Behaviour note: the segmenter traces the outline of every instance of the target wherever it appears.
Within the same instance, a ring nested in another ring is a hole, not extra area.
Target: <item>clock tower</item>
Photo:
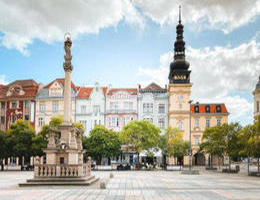
[[[184,140],[189,141],[189,127],[190,119],[189,121],[190,113],[190,102],[189,104],[190,99],[191,89],[192,84],[190,82],[190,75],[191,71],[189,69],[190,64],[186,61],[185,56],[185,42],[183,39],[183,32],[184,27],[181,22],[181,7],[179,7],[179,22],[176,28],[177,35],[176,40],[174,44],[174,58],[170,65],[169,80],[169,85],[168,89],[169,95],[169,125],[175,128],[177,128],[182,132]],[[184,157],[184,165],[188,165],[188,158]],[[177,163],[172,163],[170,158],[170,164],[175,164]],[[171,160],[174,161],[174,159]]]

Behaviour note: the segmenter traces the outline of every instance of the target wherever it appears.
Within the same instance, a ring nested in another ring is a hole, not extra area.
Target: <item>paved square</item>
[[[99,189],[97,184],[90,187],[41,187],[19,188],[16,184],[27,181],[25,180],[33,177],[33,172],[0,172],[0,199],[4,200],[27,199],[25,200],[35,199],[39,200],[48,199],[63,199],[73,200],[76,199],[97,199],[134,200],[139,199],[154,200],[158,200],[162,199],[169,200],[175,199],[188,200],[192,199],[197,200],[201,200],[208,199],[212,200],[217,199],[260,199],[260,178],[254,177],[249,177],[245,175],[224,174],[213,172],[203,172],[199,175],[182,175],[178,172],[154,171],[130,171],[125,172],[112,172],[115,178],[109,179],[110,172],[93,172],[93,174],[107,181],[107,189],[103,190]]]

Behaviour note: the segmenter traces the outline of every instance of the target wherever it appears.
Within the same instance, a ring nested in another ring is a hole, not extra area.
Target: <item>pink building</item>
[[[108,90],[106,97],[106,116],[105,114],[106,121],[106,126],[108,129],[112,129],[115,131],[121,131],[124,125],[126,125],[129,121],[138,119],[137,118],[137,89],[133,88],[113,88]]]

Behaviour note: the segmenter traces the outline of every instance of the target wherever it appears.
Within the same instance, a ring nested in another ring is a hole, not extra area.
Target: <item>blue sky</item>
[[[0,73],[0,83],[7,83],[19,79],[34,79],[38,82],[46,84],[57,78],[64,76],[62,65],[64,52],[63,47],[63,34],[67,31],[71,31],[73,42],[72,50],[74,70],[72,76],[73,82],[79,85],[92,85],[97,81],[104,85],[112,84],[113,87],[136,87],[139,82],[143,86],[153,81],[163,86],[168,83],[167,77],[169,64],[172,59],[173,44],[176,36],[175,29],[178,19],[178,1],[150,1],[152,4],[145,0],[130,1],[126,0],[110,1],[100,1],[96,2],[84,0],[90,4],[85,5],[77,1],[69,7],[65,7],[62,3],[48,1],[49,5],[36,4],[31,1],[11,1],[0,0],[0,12],[3,16],[3,21],[0,25],[0,58],[1,62]],[[192,93],[192,99],[204,102],[222,102],[226,104],[231,114],[230,121],[239,121],[244,125],[252,122],[253,97],[252,93],[260,72],[260,50],[259,46],[260,32],[260,1],[250,1],[254,5],[245,4],[241,5],[232,0],[232,4],[217,1],[205,7],[202,2],[188,4],[187,1],[182,1],[183,13],[184,35],[187,49],[186,51],[187,59],[191,64],[193,88]],[[73,11],[65,17],[59,11],[67,11],[69,8]],[[50,8],[45,10],[44,6]]]

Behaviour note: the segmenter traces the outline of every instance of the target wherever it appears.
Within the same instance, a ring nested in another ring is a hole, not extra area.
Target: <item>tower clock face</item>
[[[185,75],[175,75],[172,77],[176,80],[184,80],[188,77]]]

